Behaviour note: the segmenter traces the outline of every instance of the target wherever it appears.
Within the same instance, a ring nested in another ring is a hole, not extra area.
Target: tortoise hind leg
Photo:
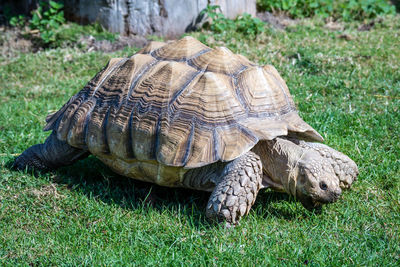
[[[240,218],[248,213],[256,198],[258,192],[261,187],[262,179],[262,164],[260,158],[254,153],[250,151],[226,165],[222,174],[221,179],[214,189],[207,204],[206,216],[210,219],[216,221],[224,221],[229,224],[236,224]]]
[[[75,148],[71,146],[65,142],[57,139],[57,134],[53,132],[46,140],[44,144],[37,144],[31,147],[26,150],[19,156],[15,160],[12,167],[19,170],[32,169],[40,170],[45,171],[56,169],[63,166],[71,165],[76,161],[83,158],[88,156],[90,154],[85,150]]]

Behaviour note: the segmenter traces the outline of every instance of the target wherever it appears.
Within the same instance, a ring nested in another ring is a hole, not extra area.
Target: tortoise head
[[[341,194],[340,182],[332,166],[328,160],[315,151],[310,149],[304,149],[288,139],[277,138],[270,141],[261,141],[252,150],[259,155],[263,164],[263,186],[279,191],[283,191],[293,196],[302,203],[305,208],[309,210],[320,207],[323,204],[335,202]]]
[[[314,151],[307,150],[297,162],[293,169],[289,174],[289,185],[290,191],[303,205],[306,209],[311,210],[318,208],[323,204],[335,202],[341,194],[341,190],[338,177],[336,175],[330,163],[324,158]]]

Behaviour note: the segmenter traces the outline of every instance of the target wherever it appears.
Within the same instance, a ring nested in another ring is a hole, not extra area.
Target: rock
[[[382,23],[383,19],[379,19],[377,20],[373,20],[369,22],[361,24],[357,29],[359,31],[369,31],[374,27],[377,22],[380,23]]]
[[[329,21],[324,25],[324,29],[325,28],[332,31],[343,31],[344,29],[344,25],[342,23],[335,21]]]
[[[98,22],[111,32],[118,32],[124,35],[160,35],[168,37],[175,37],[194,27],[198,21],[200,12],[207,6],[208,1],[210,5],[220,5],[223,12],[228,18],[233,18],[242,13],[248,13],[254,16],[256,12],[256,0],[172,0],[144,0],[140,1],[132,0],[64,0],[65,6],[65,13],[67,18],[81,23],[89,23]]]
[[[347,34],[341,34],[336,37],[340,39],[346,39],[344,40],[349,41],[353,40],[353,37],[351,35]]]
[[[9,8],[12,13],[15,14],[24,14],[28,15],[30,11],[35,10],[39,1],[40,0],[4,0],[0,1],[0,13],[2,13],[7,9]]]
[[[220,6],[222,11],[225,15],[227,17],[231,19],[235,18],[239,15],[245,13],[247,13],[253,16],[256,16],[256,1],[252,0],[215,0],[213,1],[209,1],[211,6],[212,5],[218,5]],[[207,7],[205,5],[203,8]]]
[[[264,22],[268,23],[269,24],[278,29],[284,30],[287,27],[296,24],[297,21],[290,18],[284,14],[278,14],[274,15],[273,13],[267,12],[260,12],[262,13],[257,13],[257,17]]]
[[[139,0],[64,0],[64,11],[67,19],[85,24],[89,23],[98,22],[104,27],[112,32],[118,32],[124,35],[160,35],[168,37],[175,37],[180,35],[189,30],[196,28],[202,20],[199,17],[200,12],[206,8],[207,4],[214,5],[219,5],[224,15],[232,19],[243,13],[248,13],[255,17],[256,13],[256,0]],[[12,9],[27,14],[32,10],[36,8],[39,0],[4,0]]]

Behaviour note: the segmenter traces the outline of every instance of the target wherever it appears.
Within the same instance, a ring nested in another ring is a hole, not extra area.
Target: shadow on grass
[[[151,183],[143,182],[122,176],[113,172],[99,160],[92,155],[87,158],[77,162],[71,166],[61,168],[54,172],[54,182],[65,185],[71,190],[79,191],[88,197],[94,198],[108,204],[116,204],[123,208],[132,210],[141,209],[145,212],[151,207],[162,212],[166,209],[173,211],[178,212],[196,227],[213,227],[205,218],[205,209],[210,193],[206,192],[181,188],[171,188],[159,186]],[[298,214],[298,209],[294,210],[289,210],[272,204],[279,202],[294,202],[294,199],[290,197],[286,194],[262,190],[258,195],[257,199],[252,209],[256,209],[258,214],[264,217],[271,216],[287,220],[292,220],[301,216],[306,218],[309,213],[305,210]],[[10,169],[14,160],[10,160],[5,167]],[[37,171],[34,175],[40,175]]]

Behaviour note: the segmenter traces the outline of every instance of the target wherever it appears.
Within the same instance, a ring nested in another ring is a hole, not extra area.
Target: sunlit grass
[[[209,45],[223,45],[261,64],[273,64],[287,82],[302,117],[325,137],[327,144],[345,153],[357,162],[361,173],[351,190],[344,192],[342,199],[324,208],[321,214],[308,213],[301,205],[285,195],[266,191],[260,193],[252,210],[236,228],[228,229],[208,223],[203,216],[208,194],[189,190],[164,188],[134,181],[114,174],[96,159],[92,157],[55,172],[34,176],[30,173],[11,171],[8,167],[13,158],[12,154],[20,153],[29,146],[43,141],[49,133],[42,131],[46,115],[57,110],[113,57],[132,55],[134,49],[108,54],[98,52],[84,53],[74,48],[50,50],[33,54],[20,54],[0,66],[0,250],[0,264],[85,265],[219,265],[236,266],[309,264],[319,266],[362,265],[398,266],[400,261],[400,50],[400,17],[387,17],[370,31],[358,32],[356,24],[346,24],[343,32],[326,30],[320,20],[306,20],[283,31],[270,28],[263,35],[253,38],[233,33],[217,34],[202,32],[191,34]],[[349,41],[339,36],[344,34],[350,36]]]

